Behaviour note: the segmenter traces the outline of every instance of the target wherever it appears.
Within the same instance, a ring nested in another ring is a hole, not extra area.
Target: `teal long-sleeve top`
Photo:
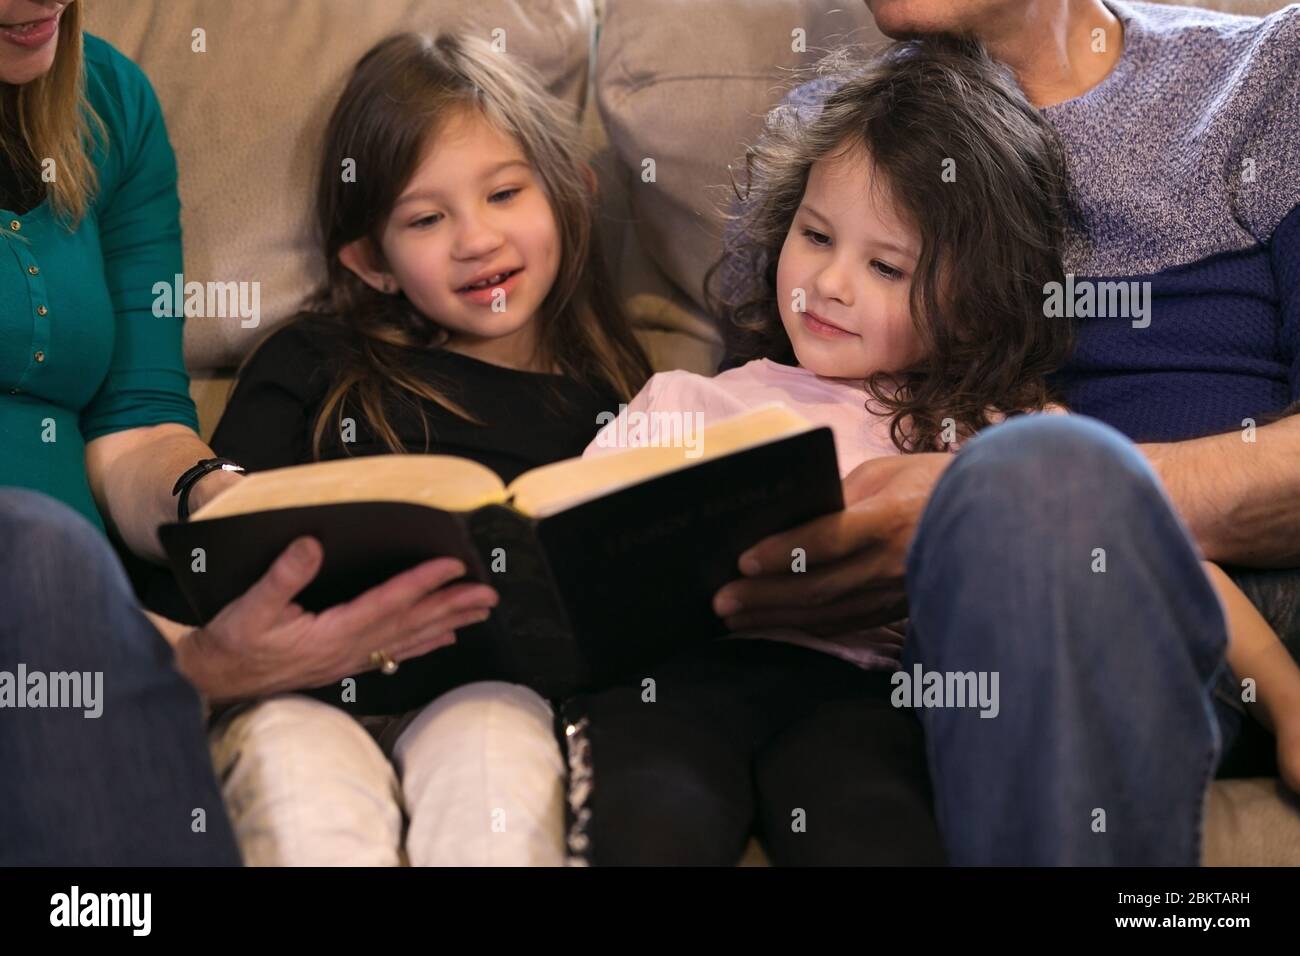
[[[33,488],[69,505],[102,530],[104,525],[89,488],[84,453],[87,442],[121,430],[177,422],[198,431],[182,349],[182,318],[154,315],[155,282],[171,284],[183,268],[176,165],[158,101],[142,70],[105,41],[88,34],[84,37],[87,99],[107,128],[107,144],[97,141],[92,157],[99,176],[98,188],[84,218],[71,230],[57,219],[47,199],[25,214],[0,209],[0,468],[0,485]]]

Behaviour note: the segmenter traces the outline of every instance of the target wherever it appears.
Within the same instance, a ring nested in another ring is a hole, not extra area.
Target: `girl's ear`
[[[370,287],[385,294],[394,294],[400,290],[395,276],[379,267],[373,246],[369,238],[360,238],[342,247],[338,254],[340,262]]]

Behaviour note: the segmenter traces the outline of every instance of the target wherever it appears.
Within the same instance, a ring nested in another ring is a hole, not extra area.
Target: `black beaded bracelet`
[[[202,460],[181,475],[172,491],[173,496],[179,495],[178,506],[178,521],[185,522],[189,517],[189,498],[192,488],[201,478],[214,471],[220,470],[243,473],[246,469],[229,459],[223,458],[212,458]]]

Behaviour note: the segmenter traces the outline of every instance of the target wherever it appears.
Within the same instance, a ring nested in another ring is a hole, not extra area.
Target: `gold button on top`
[[[34,276],[38,275],[40,271],[38,267],[34,265],[30,265],[27,270],[30,275]]]
[[[43,363],[45,356],[44,352],[39,350],[35,352],[34,356],[36,363]]]
[[[46,316],[48,312],[47,306],[41,305],[36,310],[38,315],[42,316]]]
[[[19,220],[15,219],[10,222],[9,226],[11,230],[16,232],[20,230],[22,225]]]

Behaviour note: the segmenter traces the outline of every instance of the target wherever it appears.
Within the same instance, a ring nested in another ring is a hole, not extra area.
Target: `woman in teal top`
[[[0,255],[0,339],[5,346],[0,355],[0,484],[35,488],[69,505],[98,527],[103,527],[84,465],[87,444],[129,429],[173,423],[192,433],[198,428],[182,357],[181,319],[152,315],[152,285],[182,273],[176,166],[157,99],[141,70],[99,38],[85,37],[86,100],[104,125],[108,144],[98,135],[93,160],[99,191],[75,230],[66,229],[48,196],[26,214],[8,207],[0,212],[4,247]]]
[[[321,545],[308,537],[292,544],[253,587],[202,628],[190,629],[141,610],[104,532],[111,528],[135,554],[160,561],[157,527],[178,515],[177,481],[194,509],[242,478],[212,466],[212,451],[199,439],[182,356],[182,320],[153,315],[154,285],[182,272],[176,164],[155,94],[141,70],[105,42],[81,33],[80,4],[67,0],[0,0],[0,501],[0,810],[0,865],[236,863],[239,857],[215,787],[195,690],[211,701],[233,701],[332,682],[385,661],[417,656],[444,642],[444,634],[497,601],[490,588],[447,584],[465,569],[450,558],[426,562],[352,601],[318,615],[303,612],[292,600],[321,567]]]

